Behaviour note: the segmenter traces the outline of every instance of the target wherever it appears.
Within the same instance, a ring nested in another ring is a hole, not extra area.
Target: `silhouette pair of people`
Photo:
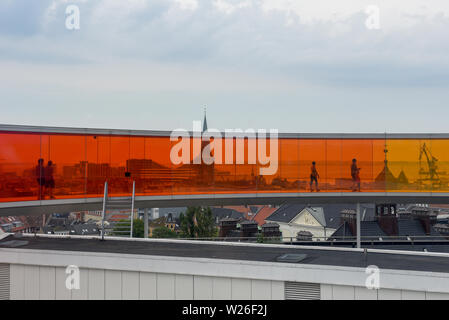
[[[37,165],[35,169],[35,173],[38,185],[38,200],[44,200],[47,193],[50,199],[55,199],[53,192],[55,187],[54,174],[54,166],[52,160],[48,161],[47,166],[44,166],[44,159],[40,158]]]
[[[356,159],[352,159],[351,169],[352,185],[352,191],[354,192],[358,191],[359,193],[361,190],[361,186],[360,171],[362,169],[358,167]],[[310,189],[312,193],[314,191],[313,186],[314,183],[315,185],[315,191],[318,192],[320,191],[318,187],[318,183],[319,175],[318,171],[316,167],[316,162],[314,161],[313,160],[311,168],[310,181]]]

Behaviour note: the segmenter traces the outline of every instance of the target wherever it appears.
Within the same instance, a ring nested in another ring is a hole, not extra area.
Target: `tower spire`
[[[203,132],[207,131],[208,129],[207,125],[206,112],[206,107],[204,107],[204,113],[203,128]]]

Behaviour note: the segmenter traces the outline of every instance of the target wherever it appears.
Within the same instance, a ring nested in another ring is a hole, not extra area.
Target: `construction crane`
[[[438,159],[432,155],[431,151],[427,147],[426,143],[422,143],[424,144],[420,147],[420,153],[419,157],[420,165],[420,169],[419,173],[421,177],[419,181],[421,185],[424,185],[427,180],[432,188],[440,188],[443,184],[441,176],[446,174],[446,172],[438,171],[438,164],[437,166]],[[423,168],[422,163],[421,163],[424,155],[427,163],[427,170]]]

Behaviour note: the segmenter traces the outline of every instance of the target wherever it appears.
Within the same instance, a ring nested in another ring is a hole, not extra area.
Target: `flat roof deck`
[[[15,237],[10,235],[0,241],[0,248],[12,248],[6,244],[10,240],[28,241],[25,245],[14,247],[14,249],[51,250],[62,251],[110,253],[197,258],[220,259],[285,263],[276,261],[278,257],[285,254],[307,254],[306,258],[299,262],[294,262],[301,264],[364,268],[370,265],[375,265],[381,269],[405,270],[414,271],[449,273],[449,254],[436,254],[386,251],[368,249],[366,255],[362,250],[341,248],[309,248],[297,246],[259,244],[199,242],[178,240],[165,241],[157,240],[138,240],[134,241],[126,240],[107,239],[103,241],[91,238],[68,238],[45,236],[37,236],[27,235],[23,237]]]

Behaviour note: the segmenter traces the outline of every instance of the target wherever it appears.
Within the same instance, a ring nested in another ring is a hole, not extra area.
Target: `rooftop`
[[[298,215],[303,209],[307,209],[311,215],[313,215],[321,225],[330,228],[338,228],[341,224],[340,213],[344,210],[354,210],[355,213],[356,204],[318,204],[314,205],[312,204],[308,205],[300,204],[287,204],[280,207],[272,214],[264,219],[267,221],[288,223]],[[362,217],[366,220],[371,220],[374,216],[374,205],[366,204],[361,205]]]
[[[5,248],[37,250],[44,250],[109,253],[198,258],[221,259],[282,263],[277,261],[277,257],[287,254],[307,254],[306,258],[298,263],[305,265],[317,265],[351,267],[365,267],[371,265],[375,265],[382,269],[406,270],[449,273],[449,255],[440,253],[416,253],[401,251],[395,251],[368,249],[366,254],[361,250],[345,248],[327,248],[280,245],[232,243],[221,243],[174,240],[153,240],[149,239],[127,240],[109,239],[102,241],[94,237],[73,237],[25,235],[21,238],[10,235],[0,241],[0,250]],[[19,246],[11,245],[11,240],[19,240]]]
[[[442,237],[440,233],[436,231],[434,227],[430,225],[430,235],[427,235],[420,221],[416,219],[402,218],[397,219],[398,227],[398,234],[389,238],[394,238],[417,237],[423,240],[442,239]],[[361,233],[362,237],[386,237],[388,236],[382,229],[377,221],[361,221]],[[351,230],[348,223],[346,221],[332,234],[331,238],[354,237],[354,235]]]

